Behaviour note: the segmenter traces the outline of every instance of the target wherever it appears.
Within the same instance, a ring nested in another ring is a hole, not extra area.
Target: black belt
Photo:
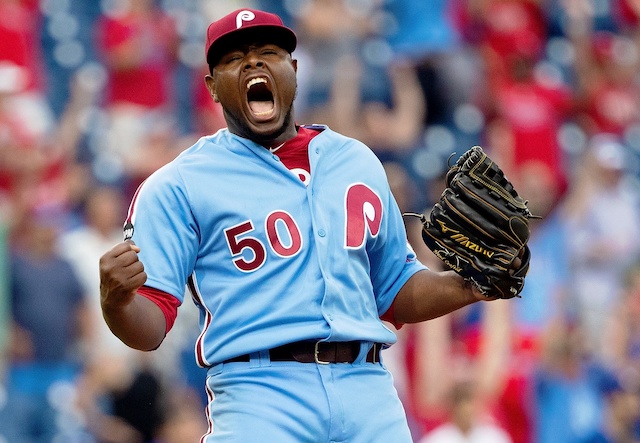
[[[303,363],[317,363],[321,364],[338,363],[353,363],[356,359],[360,351],[361,341],[340,342],[306,341],[300,341],[270,349],[269,352],[270,361],[295,361]],[[374,343],[366,356],[366,362],[372,363],[376,363],[380,362],[380,352],[382,347],[380,343]],[[224,363],[239,362],[250,362],[250,354],[245,354],[225,361]]]

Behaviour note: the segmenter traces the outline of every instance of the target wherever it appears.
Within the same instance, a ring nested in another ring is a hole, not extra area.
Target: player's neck
[[[275,139],[261,144],[272,152],[275,152],[281,148],[289,141],[295,138],[298,134],[299,127],[297,125],[293,125],[293,126]]]

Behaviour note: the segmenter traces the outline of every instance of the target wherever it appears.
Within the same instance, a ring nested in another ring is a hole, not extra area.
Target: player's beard
[[[284,118],[283,123],[280,128],[273,132],[269,134],[264,135],[256,134],[251,132],[248,127],[242,128],[248,133],[252,133],[253,138],[254,141],[260,144],[267,144],[271,142],[279,137],[288,129],[290,124],[292,120],[293,112],[293,103],[287,111]]]

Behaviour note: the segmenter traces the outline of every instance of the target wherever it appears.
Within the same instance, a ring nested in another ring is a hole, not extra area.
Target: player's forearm
[[[103,305],[102,310],[105,321],[113,333],[124,343],[128,346],[135,349],[145,351],[156,349],[164,339],[166,330],[166,322],[165,317],[161,309],[154,303],[145,297],[138,295],[130,303],[124,306],[112,307]]]
[[[415,323],[428,320],[442,316],[473,303],[477,300],[469,285],[465,283],[463,279],[452,271],[437,272],[426,270],[417,273],[409,279],[398,294],[394,303],[394,310],[395,320],[399,323]]]

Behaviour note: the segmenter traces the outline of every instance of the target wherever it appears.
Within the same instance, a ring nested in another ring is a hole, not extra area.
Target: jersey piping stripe
[[[197,304],[201,306],[205,313],[205,320],[204,325],[195,345],[195,355],[198,366],[205,368],[211,366],[209,362],[206,359],[204,349],[204,338],[212,319],[212,315],[206,307],[198,287],[194,273],[188,279],[187,284],[192,296]]]
[[[207,423],[208,428],[207,433],[202,436],[199,443],[205,443],[208,436],[212,435],[214,430],[214,425],[212,417],[211,410],[213,403],[214,399],[214,395],[213,391],[209,386],[208,379],[205,383],[205,389],[208,401],[207,402],[207,407],[205,408],[205,412]]]
[[[131,200],[131,202],[128,209],[125,224],[132,223],[133,225],[133,221],[135,218],[135,209],[137,202],[138,196],[142,188],[146,181],[146,180],[139,185],[134,194]]]

